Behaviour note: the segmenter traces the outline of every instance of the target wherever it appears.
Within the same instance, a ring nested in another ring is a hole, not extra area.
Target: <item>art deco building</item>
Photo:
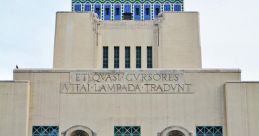
[[[72,12],[57,12],[56,17],[56,24],[54,53],[53,57],[54,63],[52,69],[14,69],[13,81],[0,81],[0,136],[129,136],[259,136],[259,82],[241,82],[240,69],[203,69],[202,66],[199,27],[199,14],[195,12],[183,12],[183,1],[173,0],[140,1],[136,0],[118,0],[110,1],[88,0],[72,0]]]

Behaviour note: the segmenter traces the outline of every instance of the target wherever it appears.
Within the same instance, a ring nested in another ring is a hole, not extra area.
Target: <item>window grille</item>
[[[136,68],[141,68],[141,47],[136,47]]]
[[[114,129],[114,136],[141,136],[141,130],[140,126],[115,126]]]
[[[33,126],[32,132],[32,136],[58,136],[59,132],[59,130],[58,126]]]
[[[222,126],[200,126],[196,127],[196,136],[223,136],[223,131]]]

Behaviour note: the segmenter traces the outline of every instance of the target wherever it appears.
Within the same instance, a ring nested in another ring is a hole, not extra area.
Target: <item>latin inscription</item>
[[[147,70],[143,71],[123,71],[98,71],[76,72],[70,72],[70,81],[65,83],[61,83],[61,88],[60,86],[61,93],[76,94],[99,93],[193,93],[192,89],[192,84],[185,82],[184,77],[184,72],[180,71],[154,71],[156,70],[151,71]]]

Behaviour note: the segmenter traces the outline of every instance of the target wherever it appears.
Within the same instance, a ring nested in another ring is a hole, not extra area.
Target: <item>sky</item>
[[[242,72],[241,77],[243,81],[259,81],[259,0],[212,0],[185,0],[185,11],[198,11],[200,15],[200,30],[202,54],[202,68],[228,68],[241,69]],[[54,39],[55,25],[55,17],[57,11],[71,11],[71,0],[0,0],[0,80],[12,80],[13,76],[12,72],[17,64],[20,68],[52,68],[53,60]]]

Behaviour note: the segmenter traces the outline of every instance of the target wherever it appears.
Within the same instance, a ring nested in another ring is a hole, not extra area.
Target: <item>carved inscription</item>
[[[75,72],[70,72],[70,81],[65,83],[61,83],[61,88],[60,86],[61,93],[74,94],[100,93],[188,93],[193,93],[192,89],[192,85],[190,83],[186,83],[184,79],[184,72],[180,71],[165,71],[163,70],[159,71],[155,70],[151,71],[147,70],[143,71],[123,71],[97,71]]]

